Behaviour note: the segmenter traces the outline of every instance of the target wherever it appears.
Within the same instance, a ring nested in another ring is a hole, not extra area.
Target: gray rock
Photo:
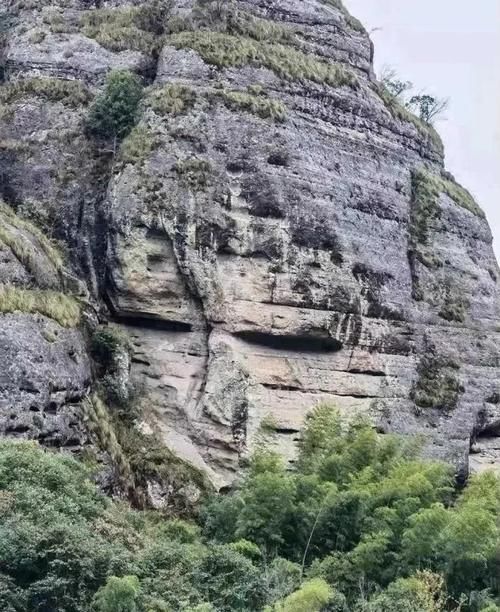
[[[88,434],[83,426],[80,402],[89,389],[91,382],[90,366],[85,341],[80,331],[65,327],[47,315],[22,309],[24,302],[20,300],[18,308],[6,312],[7,299],[2,292],[6,286],[24,296],[43,290],[53,295],[65,291],[65,277],[48,255],[47,246],[39,235],[32,235],[29,225],[4,212],[0,216],[2,227],[0,234],[0,313],[0,363],[0,435],[36,439],[51,447],[62,447],[72,450],[79,450],[88,440]],[[9,242],[4,242],[4,236],[9,237]],[[39,297],[40,302],[46,298]]]
[[[497,461],[498,420],[492,399],[499,386],[499,329],[498,270],[488,223],[442,192],[438,204],[440,214],[429,223],[427,252],[434,256],[434,265],[414,255],[412,174],[423,167],[434,177],[444,176],[441,143],[422,127],[391,112],[376,90],[369,36],[344,13],[318,0],[239,0],[236,7],[289,29],[295,45],[320,61],[337,62],[354,73],[359,85],[336,87],[306,79],[292,80],[256,64],[216,68],[191,49],[178,49],[167,41],[158,58],[154,88],[173,83],[191,87],[197,99],[181,113],[162,116],[145,106],[140,125],[154,137],[153,152],[135,163],[107,168],[107,185],[93,181],[97,164],[80,128],[85,109],[68,109],[47,101],[29,100],[29,106],[15,105],[10,119],[2,121],[1,138],[29,143],[29,156],[10,148],[0,159],[12,200],[35,201],[40,193],[50,195],[56,228],[71,248],[73,265],[95,294],[105,295],[112,316],[128,330],[133,342],[132,379],[142,387],[150,427],[159,428],[166,443],[221,484],[233,480],[243,458],[261,437],[261,422],[274,423],[273,446],[292,460],[306,413],[319,402],[332,402],[347,419],[366,413],[380,430],[421,436],[426,454],[452,461],[465,474],[471,442],[482,448],[481,437],[488,436],[487,455]],[[27,34],[15,30],[6,48],[8,79],[25,78],[35,73],[79,79],[97,87],[104,72],[122,64],[143,73],[148,60],[132,53],[113,54],[77,33],[29,44]],[[286,108],[286,122],[275,122],[224,102],[223,93],[234,90],[277,100]],[[77,174],[62,189],[56,177],[64,166]],[[55,135],[64,126],[76,135],[70,142],[60,142]],[[176,2],[179,16],[189,17],[193,2]],[[444,364],[434,377],[424,369],[428,361]],[[9,263],[9,275],[22,280],[23,272]],[[423,405],[430,386],[438,398]],[[27,24],[33,29],[37,16],[27,11]],[[441,398],[455,388],[451,405]]]
[[[78,450],[88,441],[88,435],[83,426],[80,403],[90,384],[89,364],[80,332],[65,329],[46,317],[14,313],[0,316],[0,433],[5,436],[35,439],[51,447],[62,447],[72,450]]]

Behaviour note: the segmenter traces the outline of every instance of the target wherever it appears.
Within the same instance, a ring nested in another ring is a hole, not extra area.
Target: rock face
[[[91,382],[89,361],[82,335],[75,327],[79,318],[77,302],[65,296],[63,291],[68,289],[70,279],[66,277],[57,253],[46,239],[29,223],[20,219],[5,205],[0,210],[0,312],[0,400],[0,435],[35,437],[48,446],[79,450],[88,437],[82,422],[80,403]]]
[[[498,270],[488,223],[468,194],[444,171],[442,147],[434,132],[396,107],[375,81],[369,36],[336,0],[264,0],[206,3],[176,2],[160,45],[152,56],[139,47],[130,29],[107,38],[81,27],[90,12],[133,16],[145,3],[109,3],[106,9],[75,0],[34,8],[28,3],[14,3],[0,14],[0,23],[8,23],[4,46],[5,81],[0,133],[0,157],[3,197],[22,215],[53,224],[55,235],[65,241],[75,270],[86,281],[92,294],[128,332],[134,345],[131,376],[141,389],[145,418],[173,451],[207,471],[217,485],[232,481],[242,459],[267,430],[266,440],[291,460],[304,417],[319,402],[331,402],[348,418],[366,413],[381,430],[421,436],[426,454],[452,461],[465,473],[472,444],[476,464],[496,464],[500,435]],[[118,67],[138,72],[150,84],[136,131],[145,143],[136,154],[105,163],[82,131],[85,108],[110,69]],[[0,364],[21,362],[28,376],[36,370],[47,406],[50,375],[76,381],[64,400],[77,399],[88,375],[83,356],[79,367],[64,360],[66,342],[79,342],[76,331],[53,353],[50,373],[32,363],[46,319],[14,313],[0,318]],[[35,75],[81,86],[84,95],[54,98],[18,84],[32,82]],[[19,374],[0,387],[11,411],[25,411],[28,404]],[[8,258],[1,263],[17,285],[26,281]],[[12,336],[26,340],[16,354],[3,339]]]

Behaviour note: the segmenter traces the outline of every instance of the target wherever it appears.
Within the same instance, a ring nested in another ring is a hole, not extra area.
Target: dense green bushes
[[[154,512],[135,512],[100,495],[91,483],[89,470],[73,459],[47,452],[30,443],[0,442],[0,608],[9,612],[166,612],[261,612],[352,612],[498,612],[499,580],[499,544],[500,480],[491,473],[474,477],[463,492],[453,490],[451,470],[444,464],[419,460],[414,444],[394,437],[377,435],[368,425],[358,422],[343,430],[336,412],[324,407],[317,409],[304,434],[296,472],[287,471],[276,456],[263,450],[255,455],[240,490],[208,500],[196,524],[167,519]]]
[[[2,610],[17,611],[46,611],[53,610],[81,612],[87,609],[93,594],[109,573],[120,572],[127,554],[127,546],[116,543],[104,534],[120,528],[110,513],[110,503],[98,493],[89,480],[87,470],[73,459],[42,452],[35,444],[3,442],[0,446],[0,560]]]
[[[474,478],[466,492],[456,499],[449,468],[443,464],[419,460],[414,445],[393,437],[380,437],[366,424],[355,424],[343,434],[339,419],[327,407],[317,410],[304,435],[296,473],[287,472],[276,457],[270,454],[262,454],[255,458],[241,490],[230,497],[214,499],[207,509],[204,521],[204,533],[214,540],[227,541],[237,538],[245,538],[258,543],[265,557],[283,556],[302,566],[306,576],[322,578],[348,599],[348,609],[365,610],[358,595],[368,602],[366,610],[437,610],[442,608],[406,608],[387,603],[419,588],[422,579],[415,573],[424,568],[443,577],[449,592],[439,591],[449,607],[463,596],[469,601],[474,594],[489,589],[498,594],[496,546],[500,543],[496,523],[500,507],[500,482],[492,473]],[[489,489],[484,506],[475,494]],[[388,587],[388,592],[378,595],[379,589]],[[407,601],[415,601],[414,594],[407,597]],[[414,576],[405,583],[399,579]],[[480,610],[472,605],[463,609]]]

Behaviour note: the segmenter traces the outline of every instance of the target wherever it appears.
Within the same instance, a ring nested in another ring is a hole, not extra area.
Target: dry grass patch
[[[45,77],[37,77],[39,78],[23,79],[9,83],[0,88],[0,103],[6,104],[10,104],[26,97],[33,96],[51,102],[60,102],[66,106],[71,107],[78,107],[87,104],[92,98],[91,92],[79,81]]]
[[[68,328],[76,327],[80,323],[81,311],[79,302],[74,298],[59,292],[44,290],[25,289],[7,285],[0,285],[0,313],[10,313],[19,312],[29,314],[41,314],[56,321],[62,326]]]
[[[8,229],[8,225],[22,231],[26,231],[35,238],[40,248],[58,273],[64,269],[64,261],[60,252],[41,230],[32,223],[17,216],[13,210],[7,205],[0,200],[0,239],[11,248],[14,253],[19,260],[30,269],[29,263],[32,255],[28,254],[29,247],[26,246],[28,241],[16,235]]]
[[[83,14],[80,24],[84,35],[95,40],[102,46],[110,50],[118,52],[129,50],[134,50],[149,54],[155,50],[158,43],[155,36],[139,27],[140,9],[135,7],[127,8],[104,8],[89,11]]]
[[[218,90],[211,94],[213,98],[222,100],[227,107],[233,110],[242,110],[258,116],[265,119],[269,118],[277,122],[285,122],[287,115],[287,111],[285,105],[279,100],[265,96],[242,91]]]
[[[190,87],[176,83],[171,83],[160,88],[152,90],[148,95],[145,101],[146,106],[150,108],[156,113],[163,116],[168,115],[181,115],[194,106],[196,99],[196,93]]]
[[[299,81],[308,80],[336,87],[347,86],[356,87],[358,82],[355,75],[340,65],[326,62],[285,45],[275,43],[259,41],[239,36],[234,36],[218,32],[202,31],[186,31],[169,36],[166,42],[178,48],[190,48],[197,52],[205,62],[220,67],[239,67],[250,65],[267,68],[283,79]]]

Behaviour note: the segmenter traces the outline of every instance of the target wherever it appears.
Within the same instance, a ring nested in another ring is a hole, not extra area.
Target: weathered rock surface
[[[45,312],[44,305],[48,299],[55,298],[68,288],[71,280],[51,259],[52,248],[38,233],[32,234],[29,223],[23,223],[5,207],[0,212],[0,301],[0,328],[0,435],[34,438],[49,446],[78,450],[87,442],[88,436],[82,421],[80,402],[91,383],[90,366],[85,342],[80,331],[55,320]],[[8,298],[3,292],[8,286],[13,295],[18,297],[21,305],[31,299],[42,308],[40,312],[5,311]],[[75,280],[73,287],[79,286]]]
[[[37,75],[80,80],[94,92],[106,72],[120,65],[153,77],[152,92],[171,84],[192,89],[192,102],[178,113],[157,114],[146,100],[139,126],[155,140],[152,152],[132,163],[103,167],[82,131],[83,106],[74,108],[32,96],[12,103],[0,122],[2,194],[21,211],[40,211],[40,203],[47,202],[57,235],[68,243],[75,268],[131,336],[133,344],[132,377],[141,387],[147,416],[170,448],[207,470],[219,485],[232,479],[241,459],[261,436],[261,422],[274,426],[269,441],[290,458],[306,414],[317,402],[333,402],[347,418],[367,413],[381,430],[421,436],[427,454],[450,460],[465,471],[472,443],[477,463],[498,461],[499,410],[499,331],[498,268],[491,246],[491,233],[485,218],[459,205],[444,189],[439,189],[438,214],[428,218],[425,250],[434,256],[431,264],[415,248],[415,193],[412,177],[423,168],[432,177],[444,177],[441,146],[426,129],[391,112],[377,92],[371,62],[372,48],[367,34],[330,3],[317,0],[244,0],[234,3],[234,10],[277,24],[287,32],[285,47],[308,53],[318,61],[338,63],[355,75],[356,85],[333,86],[312,78],[293,78],[251,61],[219,68],[174,36],[167,35],[153,72],[146,57],[136,51],[110,51],[77,31],[35,37],[32,32],[47,29],[42,9],[7,9],[12,23],[4,50],[6,85]],[[236,91],[278,101],[286,111],[285,121],[264,118],[232,103],[223,94]],[[80,381],[67,397],[78,394],[87,375],[64,361],[63,348],[53,353],[52,375]],[[24,409],[26,404],[17,374],[3,392],[11,412]],[[0,318],[2,339],[12,322],[27,329],[41,324],[20,314]],[[74,12],[89,10],[89,2],[60,3],[60,13],[74,21]],[[11,349],[0,352],[0,364],[22,362],[29,377],[32,368],[21,352],[14,360]],[[190,16],[194,2],[176,2],[177,18]],[[35,352],[39,346],[36,329],[30,336]],[[210,26],[196,21],[198,34]],[[23,271],[10,272],[21,283]]]

